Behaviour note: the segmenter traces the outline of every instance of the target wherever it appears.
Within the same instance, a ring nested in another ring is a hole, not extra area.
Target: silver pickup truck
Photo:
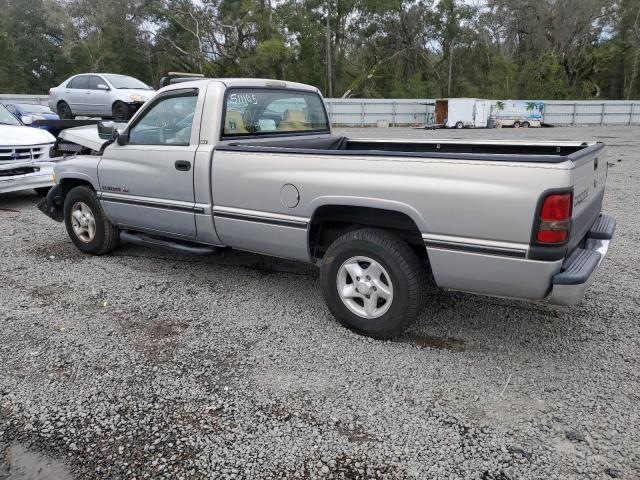
[[[56,185],[38,207],[56,221],[64,221],[70,238],[81,251],[93,254],[108,254],[122,241],[175,249],[196,254],[208,254],[223,246],[317,264],[320,269],[320,283],[328,308],[342,324],[360,333],[383,339],[398,335],[419,315],[428,291],[428,274],[439,287],[495,296],[573,304],[580,300],[597,266],[606,255],[616,220],[600,213],[608,170],[602,143],[357,139],[333,135],[321,94],[315,87],[289,82],[252,79],[205,79],[162,88],[125,126],[107,123],[63,131],[59,143],[75,145],[74,153],[55,166]]]

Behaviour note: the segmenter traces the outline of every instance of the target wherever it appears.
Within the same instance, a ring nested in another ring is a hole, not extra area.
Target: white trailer
[[[437,99],[435,105],[435,123],[441,125],[446,128],[487,128],[488,122],[491,111],[491,101],[486,99],[466,98],[451,98],[449,99]]]

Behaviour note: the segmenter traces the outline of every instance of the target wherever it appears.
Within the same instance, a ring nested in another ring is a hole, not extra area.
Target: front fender
[[[62,222],[63,220],[64,191],[61,184],[57,184],[50,189],[46,197],[41,200],[37,205],[37,207],[41,212],[58,222]]]

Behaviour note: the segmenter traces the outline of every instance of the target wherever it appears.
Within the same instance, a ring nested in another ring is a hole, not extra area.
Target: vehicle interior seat
[[[236,111],[226,111],[224,131],[225,134],[232,134],[236,133],[240,134],[244,133],[248,133],[241,113]]]
[[[278,130],[291,131],[301,131],[310,129],[310,125],[305,116],[304,112],[301,110],[296,110],[288,109],[284,111],[282,120],[278,126]]]

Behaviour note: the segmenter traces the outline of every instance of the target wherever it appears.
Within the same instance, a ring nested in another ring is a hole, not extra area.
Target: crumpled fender
[[[50,189],[46,197],[41,200],[37,205],[37,207],[41,212],[58,222],[62,222],[64,217],[63,207],[64,203],[64,194],[62,186],[63,185],[57,184]]]

